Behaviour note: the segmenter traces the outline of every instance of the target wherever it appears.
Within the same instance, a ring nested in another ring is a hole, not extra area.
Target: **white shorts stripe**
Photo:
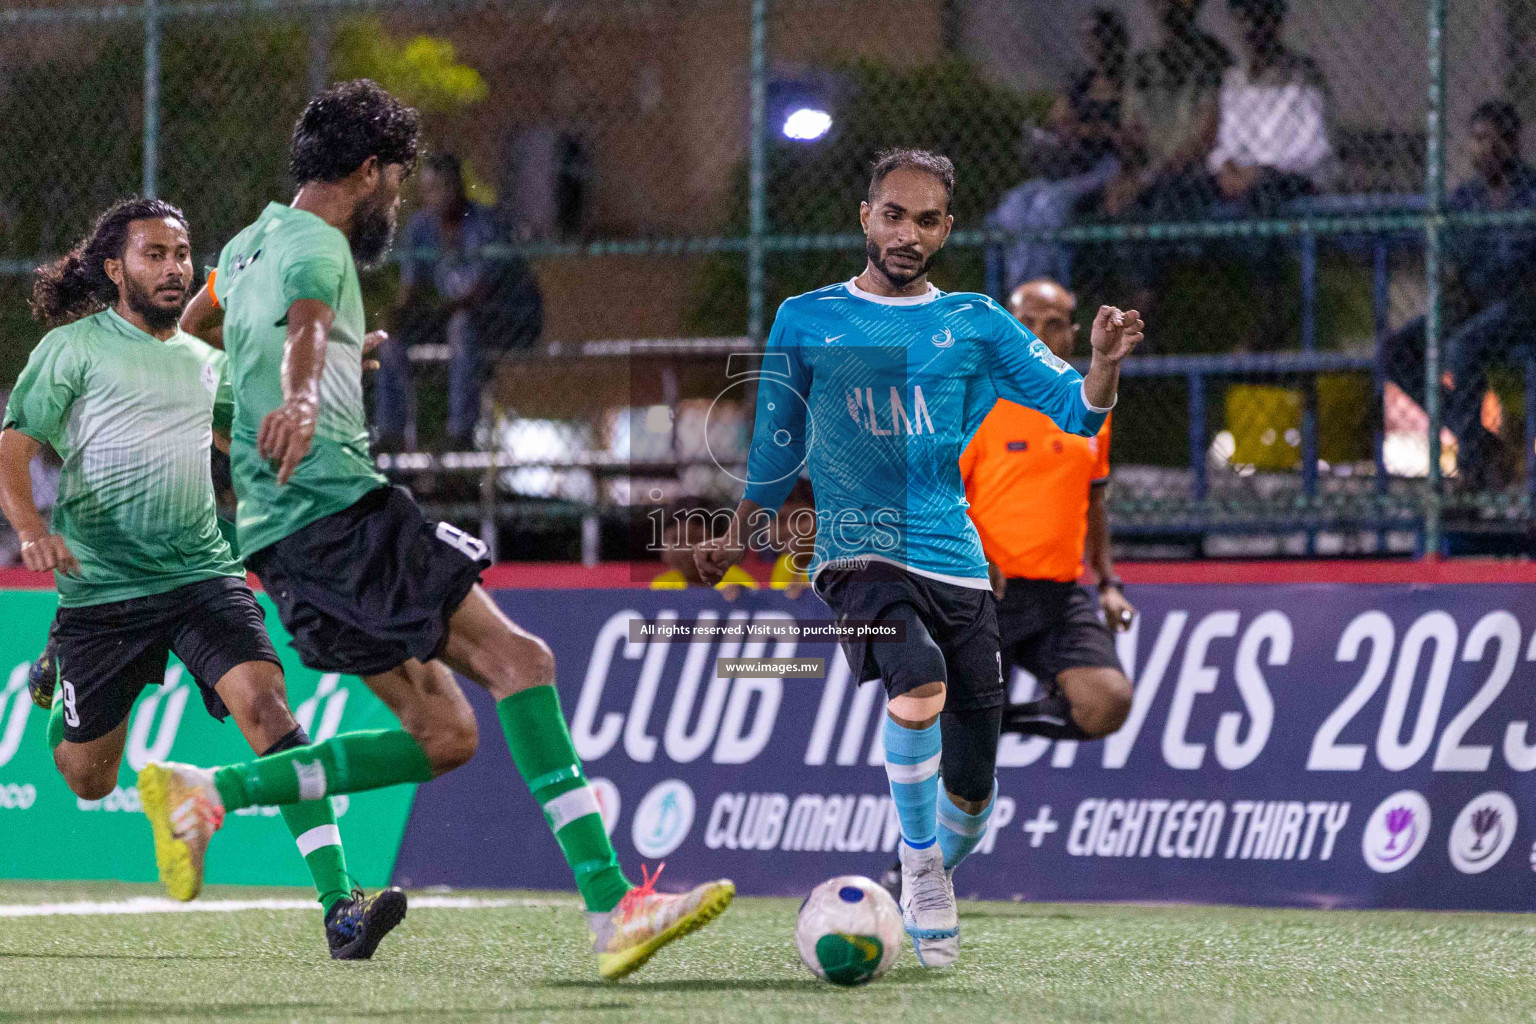
[[[913,784],[921,782],[937,774],[941,760],[941,754],[935,754],[930,758],[915,764],[902,764],[887,760],[885,767],[889,781],[902,784]]]
[[[316,850],[326,846],[341,846],[341,839],[338,826],[334,824],[327,824],[314,827],[296,837],[296,844],[302,856],[306,857]]]
[[[595,792],[590,785],[584,785],[558,796],[543,805],[553,831],[557,832],[573,821],[591,814],[600,814],[600,809]]]

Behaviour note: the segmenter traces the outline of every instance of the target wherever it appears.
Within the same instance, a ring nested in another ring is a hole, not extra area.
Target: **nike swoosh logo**
[[[830,344],[838,340],[846,334],[840,334],[836,336],[828,336],[823,339],[826,344]]]

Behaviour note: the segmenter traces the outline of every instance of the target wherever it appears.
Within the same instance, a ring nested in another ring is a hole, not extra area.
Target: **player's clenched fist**
[[[277,480],[279,484],[286,484],[309,450],[315,431],[317,402],[311,397],[296,397],[288,400],[264,418],[258,433],[257,449],[260,456],[277,464]]]
[[[34,571],[51,571],[56,570],[66,573],[78,573],[80,565],[62,537],[49,533],[30,540],[23,540],[20,551],[23,562],[28,569]]]
[[[1143,339],[1145,324],[1136,310],[1124,311],[1107,305],[1100,308],[1092,324],[1091,343],[1095,353],[1117,363],[1131,353]]]
[[[738,544],[730,544],[727,537],[698,543],[694,549],[695,564],[704,583],[712,585],[720,581],[729,569],[740,562],[744,555],[746,549]]]

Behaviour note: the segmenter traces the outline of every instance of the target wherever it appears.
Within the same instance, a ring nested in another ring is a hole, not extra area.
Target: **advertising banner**
[[[42,649],[58,599],[52,591],[2,591],[0,599],[0,765],[0,878],[156,880],[157,876],[150,827],[140,810],[135,782],[138,769],[151,760],[175,760],[210,766],[248,759],[253,755],[231,718],[221,725],[206,714],[195,683],[173,657],[161,685],[146,688],[131,713],[119,784],[104,800],[78,800],[60,778],[45,739],[48,713],[31,704],[25,681],[30,662]],[[207,879],[212,883],[311,885],[309,873],[276,807],[251,808],[229,816],[210,847]],[[268,626],[284,664],[288,696],[300,723],[318,740],[342,731],[393,726],[396,719],[357,679],[311,671],[300,664],[269,600],[260,594]],[[378,886],[388,880],[412,800],[412,786],[336,798],[336,809],[351,873],[367,886]]]
[[[1129,721],[1106,742],[1078,743],[1004,738],[999,759],[1000,792],[989,837],[955,877],[960,893],[990,898],[1208,901],[1266,905],[1530,909],[1536,896],[1536,591],[1519,585],[1285,585],[1140,585],[1130,593],[1142,613],[1117,646],[1137,689]],[[747,894],[801,894],[833,873],[877,874],[892,861],[897,832],[880,760],[881,688],[851,685],[845,662],[831,644],[773,637],[773,624],[832,617],[818,599],[751,591],[730,604],[711,591],[501,591],[497,598],[511,617],[550,641],[577,749],[597,787],[624,865],[666,859],[672,885],[727,875]],[[490,701],[476,694],[482,750],[466,768],[421,788],[395,871],[401,883],[569,888],[568,872],[511,766]],[[704,641],[632,636],[633,621],[737,621],[765,626],[761,637]],[[718,660],[740,657],[825,658],[822,678],[731,678],[716,670]],[[1014,692],[1027,695],[1034,681],[1019,675]]]
[[[1209,901],[1269,905],[1529,910],[1536,893],[1536,596],[1525,585],[1294,584],[1141,585],[1130,592],[1142,614],[1117,647],[1137,690],[1128,722],[1110,739],[1089,744],[1003,738],[992,832],[955,878],[960,893],[991,898]],[[665,859],[671,885],[727,875],[747,894],[798,894],[835,873],[877,874],[892,861],[898,835],[880,760],[881,688],[853,685],[833,643],[785,637],[786,624],[825,623],[832,615],[815,597],[751,591],[730,603],[714,592],[613,590],[497,591],[506,613],[552,644],[564,707],[626,868]],[[28,702],[24,672],[44,637],[55,599],[51,592],[0,592],[0,877],[153,880],[153,851],[132,783],[137,766],[159,756],[211,765],[250,756],[236,727],[208,719],[179,663],[133,709],[121,784],[103,801],[78,801],[59,780],[44,739],[46,715]],[[480,722],[481,750],[468,765],[435,782],[338,799],[351,870],[365,883],[570,889],[570,876],[534,802],[515,773],[490,698],[468,686]],[[210,882],[308,884],[305,869],[275,809],[232,815],[210,853]],[[267,605],[297,715],[314,736],[393,725],[393,716],[355,679],[311,672],[299,665]],[[747,624],[750,638],[678,639],[634,624]],[[731,677],[721,662],[763,656],[797,660],[780,678]],[[1013,692],[1027,696],[1035,682],[1018,673]]]

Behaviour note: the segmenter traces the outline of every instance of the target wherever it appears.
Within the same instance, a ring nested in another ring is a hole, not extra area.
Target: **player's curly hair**
[[[359,79],[334,85],[311,99],[296,122],[291,139],[289,167],[291,175],[300,186],[312,181],[334,182],[349,176],[371,156],[378,156],[381,165],[402,164],[409,173],[416,163],[420,115],[370,79]]]
[[[29,306],[33,318],[51,328],[62,326],[105,309],[118,300],[118,287],[105,273],[104,261],[123,257],[131,224],[136,220],[172,218],[190,232],[187,219],[180,209],[162,200],[135,197],[119,201],[98,217],[91,231],[59,260],[37,266]]]
[[[880,186],[889,174],[899,169],[910,169],[927,173],[939,179],[945,190],[947,202],[953,199],[955,180],[955,168],[949,158],[931,151],[907,148],[888,149],[878,154],[872,169],[868,193],[869,201],[873,203]]]

